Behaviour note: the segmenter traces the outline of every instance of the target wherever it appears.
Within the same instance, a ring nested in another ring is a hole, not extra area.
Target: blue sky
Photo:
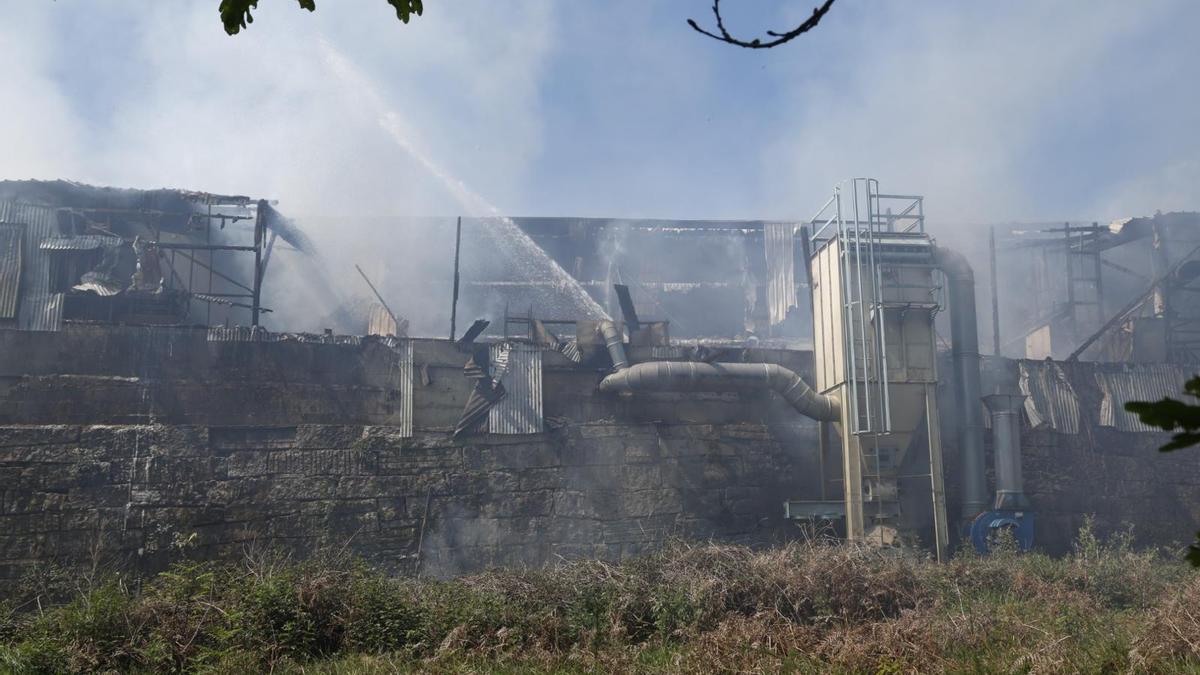
[[[1015,0],[1003,2],[839,0],[818,30],[776,50],[749,52],[693,34],[684,19],[710,20],[706,0],[428,0],[426,15],[405,26],[395,21],[383,0],[320,0],[314,15],[286,0],[265,0],[251,29],[231,39],[220,30],[215,0],[0,1],[0,65],[9,93],[0,115],[0,177],[66,177],[99,184],[232,191],[276,198],[291,213],[352,215],[480,213],[490,204],[510,214],[704,218],[799,218],[810,216],[836,181],[851,175],[876,175],[888,190],[926,194],[931,220],[944,223],[1105,218],[1200,206],[1200,97],[1197,93],[1199,3],[1189,0]],[[741,34],[789,26],[812,9],[812,0],[726,0],[732,27]]]

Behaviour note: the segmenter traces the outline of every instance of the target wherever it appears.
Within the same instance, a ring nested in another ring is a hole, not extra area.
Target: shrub
[[[673,543],[657,553],[617,564],[585,560],[538,570],[498,570],[447,581],[396,579],[337,555],[299,563],[277,555],[255,555],[239,565],[184,563],[146,580],[136,593],[118,577],[87,585],[59,605],[0,614],[0,671],[19,673],[120,671],[171,672],[447,672],[459,670],[499,672],[706,671],[920,672],[1013,670],[1024,672],[1155,670],[1200,666],[1200,577],[1153,551],[1135,551],[1128,533],[1101,539],[1088,524],[1071,555],[1059,559],[1003,547],[987,558],[968,553],[946,564],[936,564],[919,555],[843,544],[794,544],[762,551],[735,546]],[[50,597],[47,581],[37,597]]]

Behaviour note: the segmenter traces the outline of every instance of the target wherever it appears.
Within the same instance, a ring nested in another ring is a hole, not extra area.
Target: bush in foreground
[[[1135,552],[1124,537],[1101,542],[1086,527],[1073,554],[1060,559],[1005,550],[989,557],[965,556],[942,566],[909,554],[843,545],[797,544],[761,552],[732,546],[673,544],[657,554],[617,564],[581,560],[542,570],[499,570],[447,581],[390,578],[351,559],[327,558],[298,563],[274,556],[254,556],[234,566],[187,562],[145,581],[139,589],[118,577],[76,586],[42,580],[30,586],[34,594],[63,593],[61,603],[49,608],[45,597],[0,614],[0,671],[19,673],[98,672],[303,672],[307,673],[644,671],[961,672],[1161,671],[1200,666],[1200,577],[1153,552]]]

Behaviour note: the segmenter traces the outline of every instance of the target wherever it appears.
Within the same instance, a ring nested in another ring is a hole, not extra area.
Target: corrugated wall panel
[[[400,393],[400,406],[398,423],[399,435],[406,438],[413,436],[413,385],[415,371],[414,367],[413,344],[412,340],[396,340],[387,342],[397,357],[395,364],[397,389]]]
[[[56,331],[61,328],[63,305],[62,293],[52,293],[50,287],[49,254],[39,248],[43,240],[59,235],[55,208],[12,201],[0,202],[0,222],[19,223],[25,226],[22,248],[22,287],[18,310],[17,327],[22,330],[45,331]]]
[[[0,223],[0,319],[12,319],[16,317],[21,276],[23,226],[18,224],[6,224]]]
[[[500,343],[490,346],[490,356],[494,364],[507,358],[507,366],[500,380],[506,391],[505,397],[489,410],[488,427],[490,433],[503,434],[527,434],[540,433],[543,428],[542,355],[540,347],[521,343],[511,344]]]
[[[777,325],[785,319],[790,308],[797,306],[797,301],[794,277],[794,225],[789,223],[765,223],[764,228],[764,244],[768,277],[767,296],[770,325]]]
[[[76,235],[74,236],[54,236],[44,239],[38,247],[44,251],[87,251],[112,246],[117,246],[123,243],[122,238],[105,235]]]
[[[1095,379],[1103,395],[1100,408],[1099,422],[1101,426],[1114,427],[1121,431],[1140,432],[1156,432],[1161,430],[1142,423],[1137,416],[1124,410],[1125,403],[1132,401],[1156,401],[1166,397],[1180,399],[1187,379],[1193,372],[1172,364],[1122,364],[1110,366],[1105,365],[1095,372]]]
[[[1026,395],[1025,408],[1031,427],[1036,428],[1046,425],[1057,432],[1074,434],[1079,432],[1080,426],[1078,398],[1074,389],[1060,366],[1050,361],[1028,361],[1024,360],[1019,362],[1021,392]]]

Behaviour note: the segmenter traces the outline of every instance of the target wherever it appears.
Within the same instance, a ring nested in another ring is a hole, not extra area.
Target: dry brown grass
[[[146,581],[138,594],[125,585],[109,584],[82,591],[61,608],[11,618],[0,633],[0,672],[53,672],[93,670],[234,672],[263,669],[304,673],[443,672],[874,672],[878,673],[941,672],[1161,672],[1200,666],[1200,578],[1154,552],[1135,552],[1126,541],[1102,542],[1086,531],[1074,555],[1059,559],[1004,550],[988,558],[968,556],[940,565],[914,554],[846,545],[803,543],[760,551],[734,546],[675,543],[656,554],[618,564],[584,560],[537,570],[499,570],[448,581],[392,579],[343,558],[298,564],[263,557],[237,566],[188,565]]]

